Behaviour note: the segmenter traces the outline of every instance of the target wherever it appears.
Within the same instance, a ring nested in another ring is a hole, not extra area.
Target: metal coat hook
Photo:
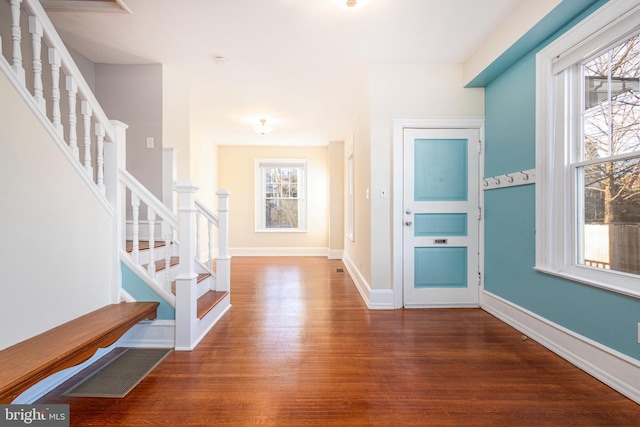
[[[522,171],[519,172],[523,175],[524,175],[524,176],[523,180],[526,181],[529,179],[529,175]]]
[[[489,184],[489,182],[485,179],[483,177],[483,184],[486,188]]]
[[[514,182],[514,178],[508,174],[505,174],[508,183],[512,183]]]
[[[496,184],[496,185],[500,185],[500,179],[495,177],[493,178]]]

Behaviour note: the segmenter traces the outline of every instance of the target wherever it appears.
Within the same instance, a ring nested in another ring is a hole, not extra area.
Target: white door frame
[[[484,171],[484,117],[461,117],[397,117],[393,119],[393,170],[392,174],[393,184],[392,221],[392,245],[393,249],[392,268],[392,281],[394,300],[394,309],[403,308],[403,208],[404,204],[403,195],[403,176],[404,172],[403,151],[403,132],[405,128],[430,129],[478,129],[482,148],[479,159],[478,182],[482,182]],[[481,283],[479,291],[479,302],[482,303],[481,297],[482,293],[484,273],[484,243],[483,216],[479,226],[479,267],[481,275]],[[483,212],[484,199],[482,191],[479,195],[479,203]]]

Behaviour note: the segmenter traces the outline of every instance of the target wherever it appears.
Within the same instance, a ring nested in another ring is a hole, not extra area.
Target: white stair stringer
[[[197,284],[197,297],[199,298],[203,295],[210,290],[216,290],[216,275],[211,271],[200,261],[197,258],[195,261],[196,272],[199,274],[207,273],[211,275]]]
[[[169,291],[165,290],[163,286],[160,285],[149,277],[143,268],[131,261],[128,253],[121,249],[120,252],[120,258],[122,262],[155,292],[172,307],[175,308],[176,303],[175,296]]]
[[[228,294],[201,319],[197,320],[196,338],[190,347],[182,347],[176,346],[176,350],[183,351],[192,351],[213,327],[231,307],[230,298],[230,294]]]

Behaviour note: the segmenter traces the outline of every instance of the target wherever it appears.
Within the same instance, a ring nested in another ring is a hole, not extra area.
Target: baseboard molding
[[[344,251],[341,249],[328,249],[328,256],[327,254],[328,259],[337,260],[342,260],[344,255]]]
[[[317,256],[328,257],[328,248],[324,247],[236,247],[234,248],[229,248],[230,255],[233,256],[308,256]]]
[[[351,260],[345,252],[342,260],[356,286],[363,300],[369,309],[374,310],[394,310],[394,295],[392,289],[384,290],[378,290],[372,289],[364,277]]]
[[[489,292],[483,291],[481,308],[518,330],[571,363],[640,405],[640,361],[630,357],[561,326]]]
[[[137,324],[121,337],[117,342],[118,346],[123,347],[148,348],[173,348],[175,345],[175,320],[155,320],[153,321],[144,321]]]

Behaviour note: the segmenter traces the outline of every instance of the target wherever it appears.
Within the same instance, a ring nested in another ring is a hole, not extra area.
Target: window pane
[[[583,257],[579,262],[585,265],[631,273],[640,274],[640,158],[633,158],[624,161],[606,162],[581,168],[579,171],[582,177],[582,191],[584,198],[581,229],[582,233]]]
[[[298,201],[289,199],[287,200],[266,200],[265,207],[266,228],[298,228]]]
[[[631,152],[640,149],[640,122],[640,37],[635,36],[586,63],[582,68],[585,79],[584,102],[585,108],[583,124],[584,138],[584,156],[586,160]]]

